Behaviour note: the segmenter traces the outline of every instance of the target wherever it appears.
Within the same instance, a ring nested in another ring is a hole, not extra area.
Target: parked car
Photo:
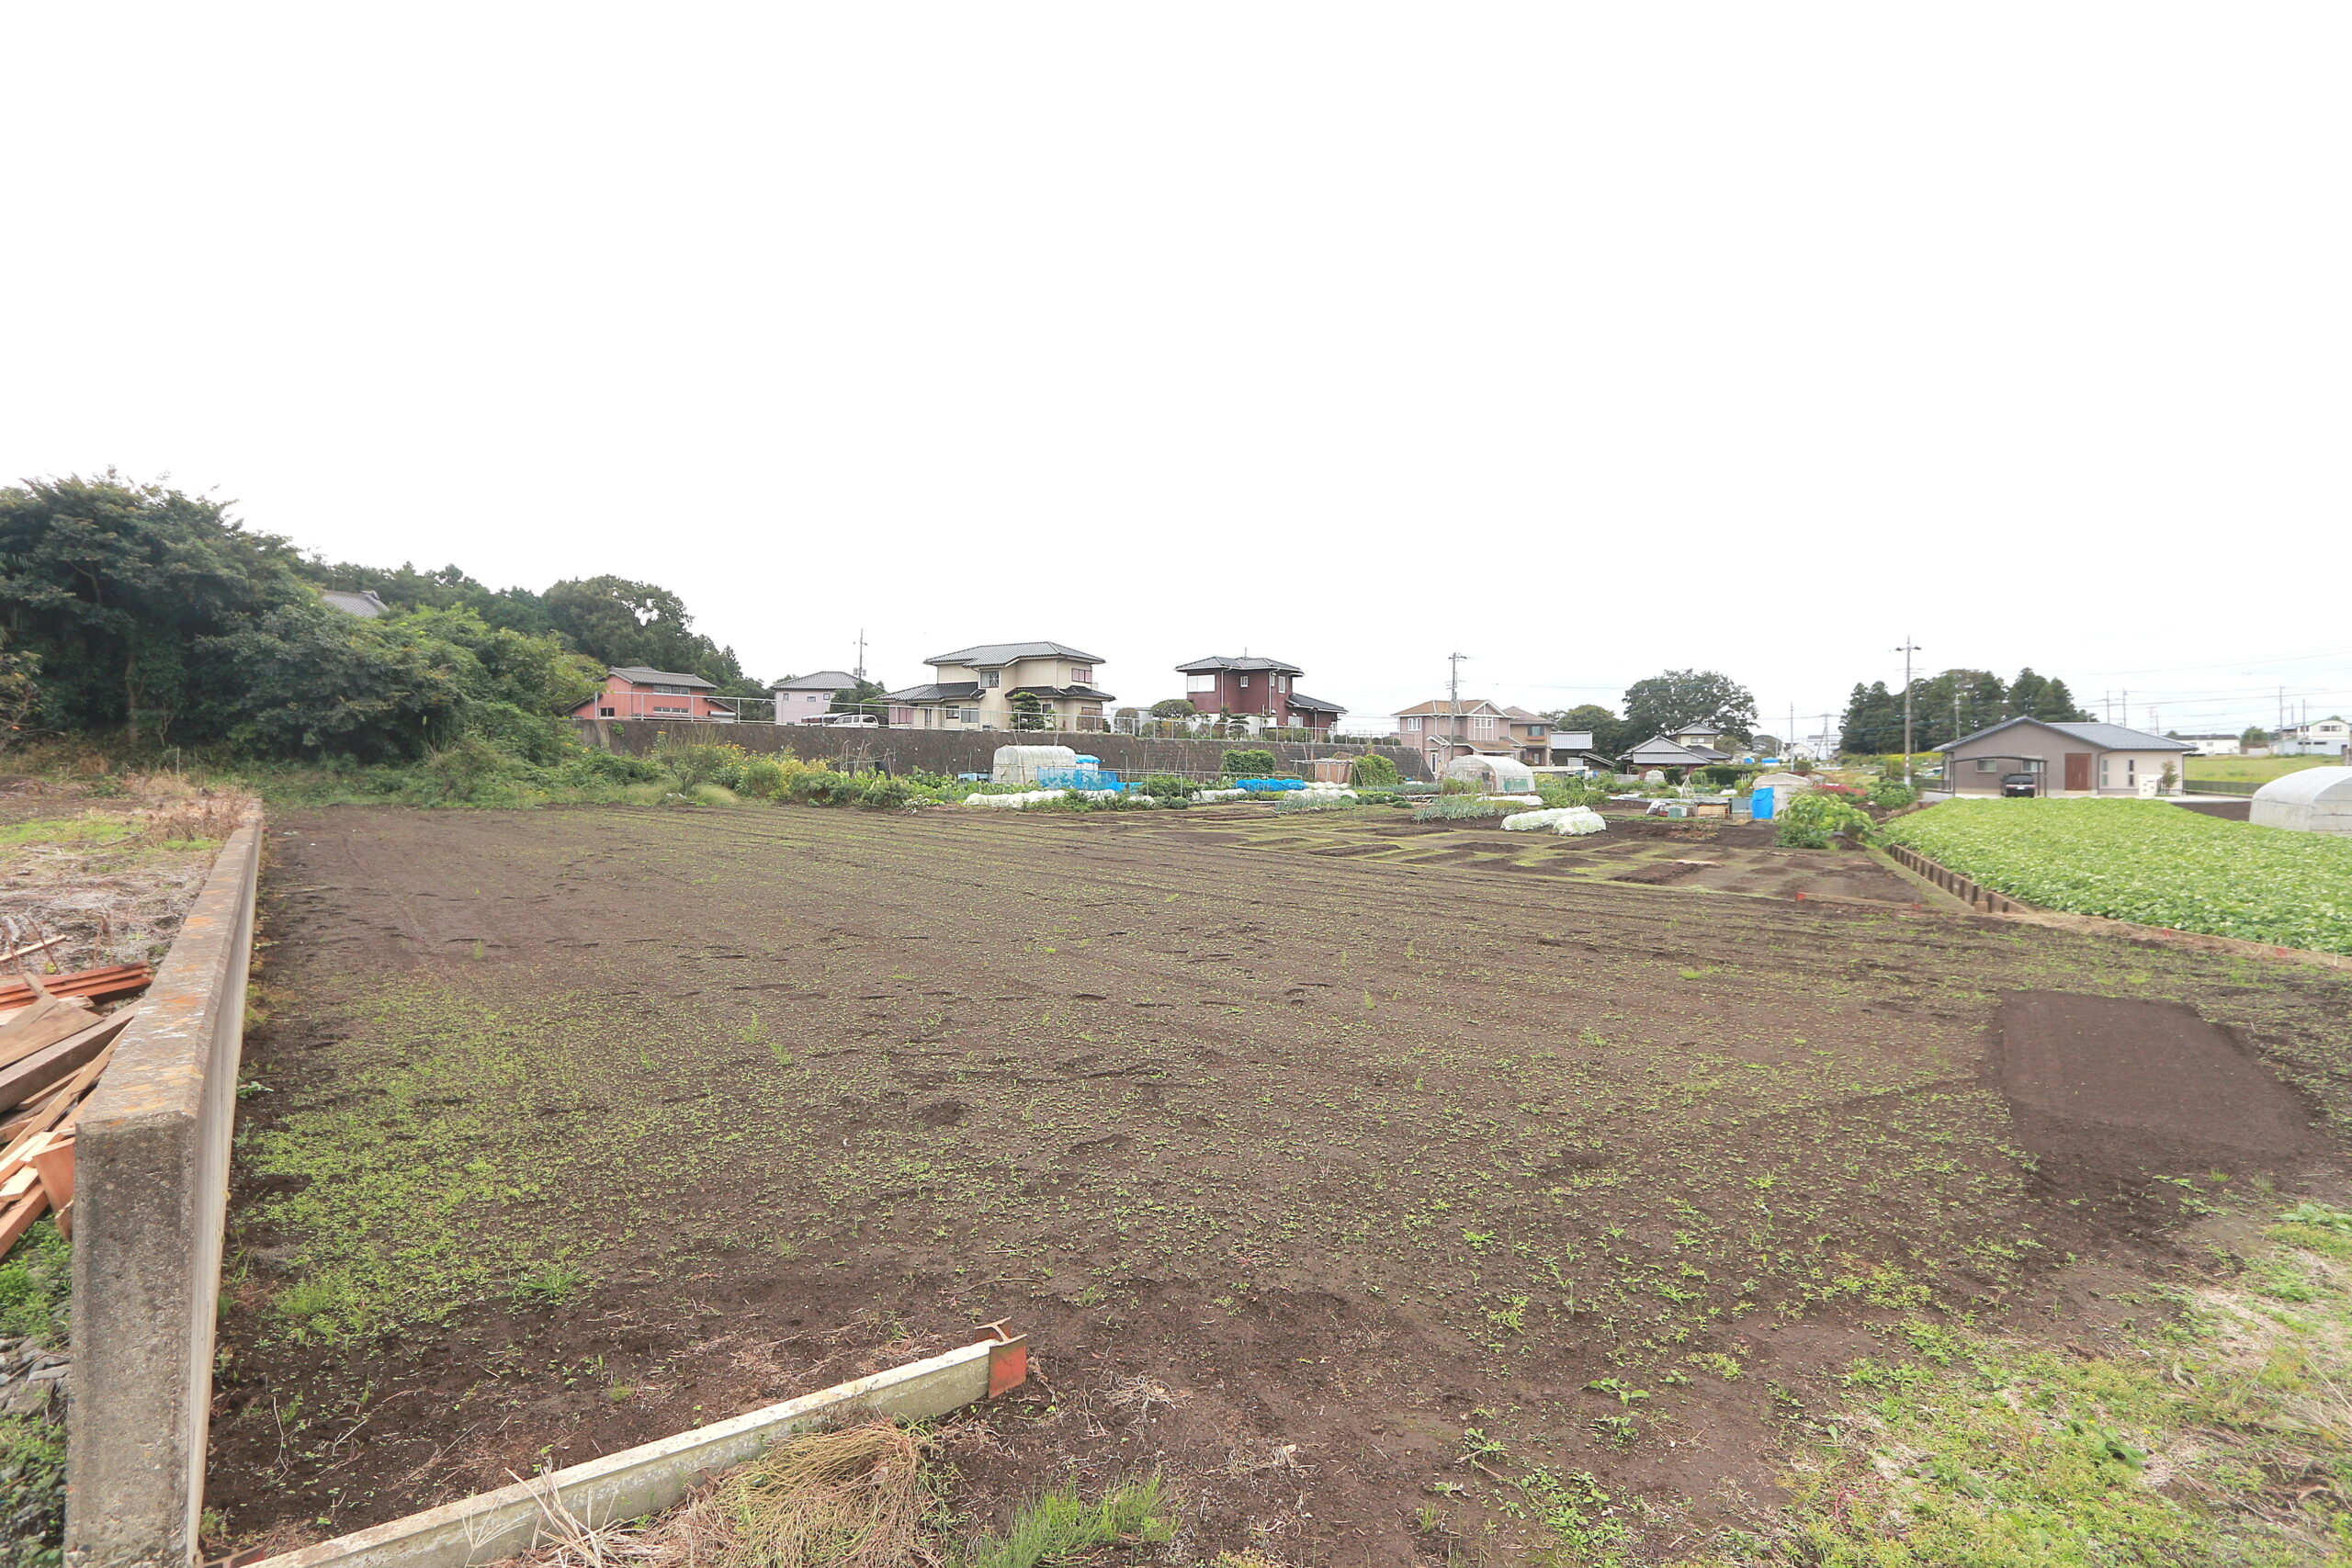
[[[2033,797],[2039,794],[2039,780],[2037,774],[2027,771],[2004,775],[2000,788],[2004,797]]]
[[[824,714],[811,716],[801,721],[805,725],[860,728],[879,728],[881,723],[875,716],[864,714]]]

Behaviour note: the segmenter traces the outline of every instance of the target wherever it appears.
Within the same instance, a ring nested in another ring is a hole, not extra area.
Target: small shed
[[[1497,794],[1523,793],[1533,789],[1534,773],[1530,766],[1511,757],[1481,753],[1474,753],[1457,758],[1446,765],[1444,775],[1447,779],[1469,780],[1477,783],[1488,792]]]
[[[2253,797],[2248,818],[2254,824],[2322,833],[2352,836],[2352,766],[2312,768],[2285,774],[2263,785]]]
[[[1012,745],[997,748],[993,756],[992,783],[1035,784],[1041,771],[1072,771],[1077,765],[1077,756],[1073,748],[1056,745]]]

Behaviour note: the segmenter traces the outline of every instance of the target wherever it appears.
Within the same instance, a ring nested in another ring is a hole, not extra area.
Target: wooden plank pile
[[[136,1010],[99,1013],[95,1003],[142,989],[153,976],[148,964],[129,964],[0,985],[0,1257],[46,1212],[55,1208],[61,1228],[71,1235],[74,1121],[111,1059],[116,1043]]]

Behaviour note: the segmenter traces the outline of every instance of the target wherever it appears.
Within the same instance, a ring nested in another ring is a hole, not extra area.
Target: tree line
[[[43,479],[0,490],[0,720],[20,731],[115,736],[134,745],[226,746],[257,755],[406,761],[469,734],[537,761],[569,744],[556,719],[593,695],[608,666],[642,665],[700,675],[726,694],[763,695],[730,650],[695,630],[684,604],[665,588],[608,576],[558,581],[544,591],[490,589],[453,566],[432,571],[326,562],[302,555],[286,538],[248,529],[220,502],[107,472],[95,478]],[[323,589],[374,592],[391,613],[377,619],[348,615],[322,602]]]
[[[1913,749],[1927,751],[2010,718],[2028,717],[2052,722],[2086,722],[2095,716],[2077,706],[2064,680],[2041,676],[2028,666],[2007,683],[1991,671],[1957,668],[1912,682]],[[1889,755],[1904,748],[1904,695],[1883,682],[1855,683],[1841,721],[1838,746],[1843,752]]]

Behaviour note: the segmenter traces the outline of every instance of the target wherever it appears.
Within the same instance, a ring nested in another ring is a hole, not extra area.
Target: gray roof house
[[[2142,796],[2181,794],[2181,758],[2197,751],[2196,743],[2097,721],[2048,721],[2021,716],[2002,722],[1935,749],[1947,757],[1945,787],[1957,795],[2004,795],[2004,781],[2016,778],[2035,795],[2056,796]]]
[[[775,723],[797,724],[830,711],[837,694],[854,688],[859,683],[856,676],[847,671],[828,670],[773,683],[770,689]]]
[[[1706,746],[1688,746],[1664,736],[1657,736],[1641,743],[1619,759],[1623,764],[1634,771],[1708,765],[1727,761],[1727,755]]]

